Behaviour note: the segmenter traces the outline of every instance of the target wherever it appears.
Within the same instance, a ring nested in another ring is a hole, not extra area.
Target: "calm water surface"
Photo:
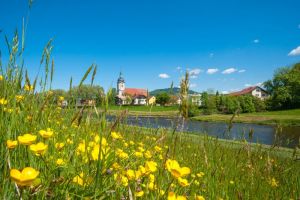
[[[233,123],[233,126],[229,132],[225,130],[228,130],[228,124],[221,122],[208,122],[192,121],[188,121],[183,124],[177,131],[183,131],[209,135],[224,139],[238,140],[245,139],[250,142],[254,142],[258,143],[271,145],[276,142],[279,146],[288,147],[296,147],[299,143],[300,131],[300,127],[285,127],[280,130],[276,129],[276,127],[268,125],[247,124],[239,123]],[[144,117],[133,117],[129,116],[126,120],[126,124],[132,125],[153,128],[174,128],[175,124],[175,120],[168,118]],[[249,133],[252,129],[253,133],[252,141],[251,141],[249,137]],[[112,120],[115,118],[109,115],[108,120]]]

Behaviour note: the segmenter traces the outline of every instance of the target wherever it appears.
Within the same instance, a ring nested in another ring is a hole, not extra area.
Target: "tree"
[[[115,100],[117,93],[117,92],[116,88],[111,88],[110,93],[109,91],[108,102],[109,105],[114,105],[116,100]]]
[[[97,85],[92,86],[90,85],[82,85],[81,87],[75,86],[77,87],[72,88],[72,96],[75,100],[78,99],[92,99],[96,100],[96,105],[100,105],[102,101],[104,96],[104,92],[103,88]]]
[[[166,104],[170,101],[170,96],[165,92],[161,93],[160,92],[157,96],[156,94],[156,103],[160,104],[164,106]]]
[[[275,72],[272,80],[269,80],[264,83],[264,86],[269,93],[271,94],[271,98],[268,100],[267,104],[270,105],[271,109],[285,109],[300,108],[300,63],[298,63],[290,67],[286,67],[280,68],[277,70]]]

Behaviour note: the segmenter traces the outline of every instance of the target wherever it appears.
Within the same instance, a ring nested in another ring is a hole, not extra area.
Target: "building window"
[[[259,94],[256,94],[257,97],[259,97]]]
[[[257,87],[256,92],[260,92],[260,88],[259,90]]]

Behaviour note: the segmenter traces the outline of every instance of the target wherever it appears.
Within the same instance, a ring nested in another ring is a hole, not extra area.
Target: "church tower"
[[[118,96],[123,96],[125,89],[125,81],[123,77],[122,78],[122,74],[121,71],[117,82],[117,90]]]

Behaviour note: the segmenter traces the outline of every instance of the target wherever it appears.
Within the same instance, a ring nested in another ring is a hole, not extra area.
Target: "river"
[[[185,122],[183,126],[180,126],[178,131],[191,132],[199,134],[205,134],[216,137],[224,139],[237,140],[245,139],[249,142],[253,142],[263,144],[272,145],[275,143],[279,146],[292,148],[299,145],[300,131],[300,127],[283,127],[281,130],[273,126],[268,125],[264,125],[240,123],[234,123],[230,131],[225,131],[228,130],[228,124],[221,122],[205,122],[189,120]],[[129,125],[139,126],[151,128],[173,128],[175,124],[175,120],[171,118],[153,117],[136,117],[128,116],[126,119],[126,123]],[[116,117],[109,116],[108,119],[110,121]],[[249,132],[253,132],[251,140]]]

